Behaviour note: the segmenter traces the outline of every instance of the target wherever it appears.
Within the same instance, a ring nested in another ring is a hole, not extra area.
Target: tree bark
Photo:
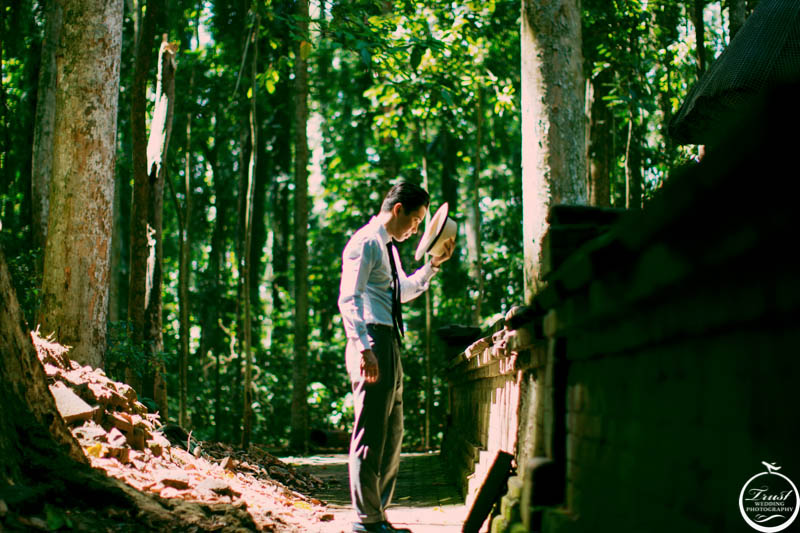
[[[221,266],[224,262],[225,244],[225,222],[228,218],[230,198],[218,167],[218,146],[215,140],[215,145],[205,153],[213,177],[216,213],[211,238],[211,250],[209,256],[209,264],[206,277],[208,286],[204,299],[210,301],[218,297],[220,289],[220,278]],[[218,322],[218,312],[212,305],[205,305],[202,314],[202,324],[200,344],[196,359],[199,364],[204,364],[209,351],[213,350],[215,355],[214,366],[214,440],[219,441],[221,437],[221,429],[223,425],[223,416],[220,375],[220,355],[222,348],[222,332]],[[215,127],[214,139],[219,139]],[[219,124],[215,119],[214,123]]]
[[[117,163],[114,180],[115,184],[113,207],[113,215],[111,261],[111,274],[109,294],[108,322],[114,323],[127,319],[128,299],[127,295],[129,283],[129,263],[127,259],[127,254],[130,247],[129,241],[131,182],[130,165]],[[130,143],[118,144],[118,153],[125,152],[130,153]]]
[[[46,4],[45,13],[46,21],[44,39],[42,44],[41,63],[39,75],[32,159],[32,175],[33,235],[35,245],[44,250],[46,241],[49,206],[49,190],[53,153],[53,138],[55,118],[56,84],[56,54],[58,49],[62,22],[62,11],[60,2],[52,1]]]
[[[523,0],[521,23],[521,71],[523,218],[524,283],[526,301],[531,301],[541,283],[539,278],[541,243],[547,229],[547,215],[550,207],[559,203],[586,204],[585,170],[584,87],[581,47],[581,12],[579,0],[561,0],[550,2],[539,0]]]
[[[468,194],[469,202],[467,209],[466,233],[469,262],[469,273],[472,280],[472,284],[476,289],[476,294],[469,299],[473,302],[472,325],[480,325],[482,310],[483,287],[481,231],[480,194],[481,154],[483,141],[482,137],[483,119],[482,94],[480,86],[476,90],[477,95],[475,107],[476,115],[475,121],[476,125],[474,157],[474,166]]]
[[[72,347],[70,356],[81,363],[97,367],[103,366],[106,341],[115,156],[116,152],[116,128],[122,25],[122,1],[83,0],[72,4],[63,16],[61,57],[58,64],[52,176],[48,230],[48,244],[45,255],[40,322],[45,333],[55,332],[58,342]]]
[[[611,206],[610,189],[610,128],[611,124],[610,111],[604,97],[608,94],[607,77],[603,71],[591,83],[591,97],[589,101],[590,114],[589,125],[588,168],[589,166],[588,199],[589,205],[600,207],[607,207]]]
[[[666,89],[658,91],[658,103],[662,113],[663,119],[661,126],[662,137],[664,145],[663,156],[666,163],[671,164],[675,159],[675,143],[668,131],[668,125],[672,118],[672,107],[671,103],[672,97],[672,62],[674,54],[671,50],[667,50],[666,55],[666,60],[664,61],[666,73]]]
[[[426,451],[430,449],[430,435],[432,395],[432,374],[431,367],[432,345],[432,326],[433,322],[432,289],[425,291],[425,320],[424,343],[424,360],[426,372],[425,377],[425,412],[423,434],[423,447]],[[429,190],[429,183],[427,149],[427,129],[424,125],[422,128],[417,127],[417,145],[422,157],[422,168],[423,186],[425,190]],[[427,211],[425,223],[427,227],[431,217],[430,210]],[[421,128],[423,130],[421,135],[420,133]]]
[[[128,314],[132,325],[134,342],[145,347],[147,361],[141,374],[129,373],[129,383],[144,397],[151,398],[157,405],[162,418],[168,419],[167,396],[163,362],[157,356],[163,349],[163,340],[161,311],[163,191],[166,169],[165,161],[171,133],[174,102],[175,46],[167,42],[165,35],[159,50],[155,102],[148,141],[144,151],[144,123],[146,75],[149,69],[150,46],[155,26],[155,18],[163,6],[157,2],[148,3],[137,52],[132,100],[132,125],[134,172],[134,193],[132,205],[131,269],[129,307]]]
[[[449,114],[440,117],[440,131],[439,135],[441,166],[441,189],[442,199],[449,204],[451,216],[458,212],[459,200],[458,189],[459,185],[457,169],[458,163],[457,153],[463,148],[451,132],[449,122],[455,118]],[[444,298],[456,297],[461,295],[461,255],[455,252],[448,262],[447,267],[439,274],[441,291]],[[436,206],[431,206],[436,210]]]
[[[629,117],[628,137],[627,139],[625,161],[626,189],[626,208],[631,209],[641,208],[643,202],[642,193],[643,185],[641,163],[641,129],[637,122],[637,117],[638,113],[631,107]]]
[[[7,162],[6,164],[7,155],[9,148],[9,131],[7,113],[8,106],[5,85],[3,84],[5,59],[5,40],[8,33],[5,17],[0,18],[0,151],[3,155],[0,159],[0,171],[5,177]],[[0,186],[0,213],[5,213],[5,201],[7,184],[4,179]],[[0,229],[2,229],[2,221],[0,218]]]
[[[159,53],[158,73],[154,105],[147,150],[147,158],[148,178],[150,185],[149,211],[151,215],[155,254],[148,257],[147,278],[150,284],[145,304],[145,335],[155,362],[163,349],[162,304],[161,296],[162,290],[163,238],[162,232],[163,222],[163,193],[167,170],[166,159],[173,122],[176,62],[174,57],[178,47],[166,41],[168,35],[164,34]],[[152,377],[147,373],[145,385],[148,393],[152,379],[153,397],[164,420],[168,419],[167,389],[164,362],[159,360],[152,368]]]
[[[295,56],[295,211],[294,237],[295,259],[295,321],[293,386],[291,412],[291,429],[290,444],[293,449],[303,451],[307,448],[308,434],[307,374],[308,342],[308,203],[307,191],[309,153],[306,128],[308,119],[308,75],[306,55],[309,44],[308,25],[309,8],[308,0],[299,0],[297,6],[297,33],[299,37],[296,43]]]
[[[249,110],[243,108],[241,118],[239,136],[240,149],[238,155],[239,171],[237,193],[237,222],[236,243],[237,265],[237,293],[235,314],[237,326],[232,332],[235,342],[231,350],[231,358],[232,364],[225,370],[232,373],[233,381],[230,385],[234,394],[230,399],[233,404],[231,410],[231,435],[241,435],[243,415],[242,407],[243,397],[242,393],[243,387],[245,331],[244,307],[247,298],[246,291],[245,269],[247,260],[245,256],[246,234],[246,212],[248,204],[248,174],[250,153],[252,149],[249,125]],[[249,43],[249,34],[245,41]]]
[[[190,226],[192,202],[192,139],[191,131],[192,115],[190,111],[186,116],[186,126],[184,162],[184,178],[183,189],[184,201],[182,210],[176,198],[175,207],[178,214],[180,235],[179,290],[180,338],[179,387],[179,424],[185,428],[190,427],[187,398],[188,388],[189,347],[190,327],[189,311],[190,259],[191,243],[189,230]],[[194,70],[190,76],[189,99],[192,97],[194,81]]]
[[[248,170],[247,193],[245,211],[245,243],[243,256],[244,264],[242,275],[244,282],[244,293],[243,297],[244,313],[244,341],[243,352],[245,364],[245,371],[243,389],[243,427],[241,445],[245,450],[249,447],[252,429],[252,330],[251,307],[251,271],[252,261],[251,250],[253,231],[253,218],[254,189],[256,178],[256,169],[258,161],[258,129],[256,100],[257,96],[258,52],[258,42],[260,22],[259,16],[256,15],[252,37],[252,44],[253,48],[251,73],[250,122],[251,149]]]
[[[147,263],[151,252],[150,217],[149,209],[150,187],[147,168],[146,91],[147,79],[151,63],[151,46],[155,36],[155,27],[159,0],[150,0],[144,16],[138,15],[134,18],[139,21],[136,26],[134,70],[131,91],[131,127],[133,182],[130,216],[130,250],[129,254],[130,268],[128,310],[127,314],[131,327],[131,338],[134,344],[141,346],[145,340],[145,312],[149,297],[147,281]],[[153,398],[153,391],[144,391],[144,376],[139,369],[129,368],[126,372],[126,381],[138,392],[139,396]],[[137,3],[137,8],[141,9],[141,3]]]
[[[692,7],[692,21],[695,28],[696,49],[698,77],[704,73],[706,69],[706,59],[704,35],[704,21],[703,14],[706,0],[694,0]]]

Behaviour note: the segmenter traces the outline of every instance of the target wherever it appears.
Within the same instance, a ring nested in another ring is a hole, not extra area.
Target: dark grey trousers
[[[359,375],[359,366],[361,355],[355,347],[348,343],[346,356],[354,397],[355,418],[349,453],[349,470],[351,499],[360,521],[364,523],[372,523],[386,520],[385,511],[391,501],[395,486],[400,460],[400,453],[403,434],[403,375],[399,349],[392,327],[380,325],[368,325],[368,332],[373,351],[378,361],[379,377],[375,383],[366,383]]]

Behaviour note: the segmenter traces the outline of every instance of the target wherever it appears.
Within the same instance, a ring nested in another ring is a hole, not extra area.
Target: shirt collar
[[[392,239],[388,233],[384,225],[380,222],[376,216],[373,216],[370,222],[373,225],[375,233],[378,235],[381,241],[384,245],[388,244]]]

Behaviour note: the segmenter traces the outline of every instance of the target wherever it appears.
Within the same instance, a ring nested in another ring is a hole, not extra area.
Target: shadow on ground
[[[393,503],[387,513],[388,517],[395,525],[409,527],[415,532],[435,532],[440,533],[460,531],[467,512],[463,500],[455,487],[447,478],[438,454],[422,453],[403,453]],[[325,483],[323,488],[315,492],[313,496],[327,503],[336,514],[351,520],[354,516],[350,502],[347,458],[346,454],[283,458],[285,461],[322,479]]]

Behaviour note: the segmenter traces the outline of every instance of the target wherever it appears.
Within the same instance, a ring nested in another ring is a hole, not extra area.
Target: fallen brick
[[[59,382],[49,387],[55,399],[57,408],[59,412],[68,424],[78,420],[87,420],[93,417],[95,409],[83,400],[69,388],[65,385]]]

